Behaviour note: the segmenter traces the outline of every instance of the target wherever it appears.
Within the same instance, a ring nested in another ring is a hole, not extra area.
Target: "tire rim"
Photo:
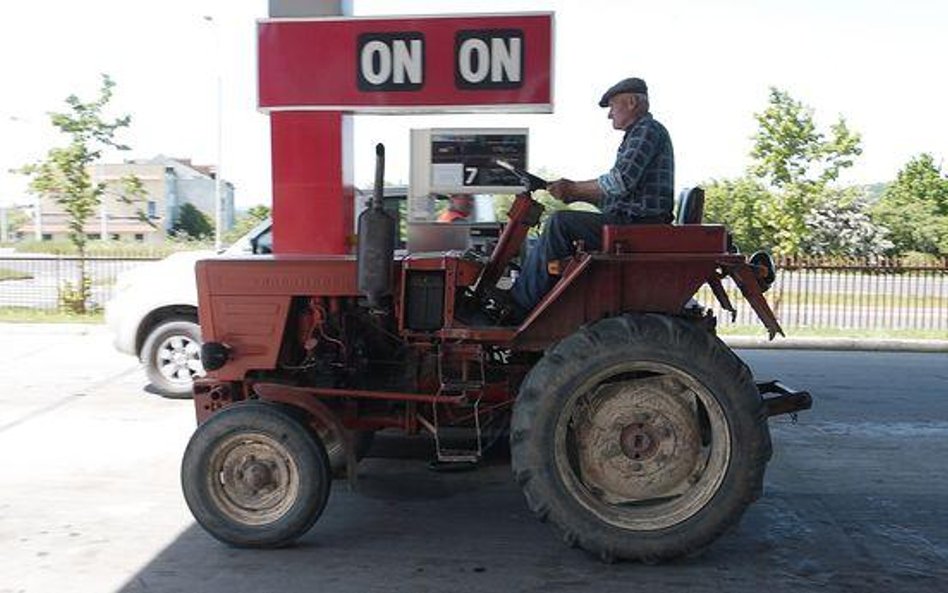
[[[300,471],[288,448],[282,443],[263,433],[240,433],[222,440],[211,452],[208,490],[217,508],[232,521],[249,526],[266,525],[278,520],[289,511],[300,495]]]
[[[554,433],[556,468],[563,483],[577,501],[604,522],[626,530],[649,531],[664,529],[686,521],[707,506],[722,484],[731,459],[730,429],[722,408],[711,392],[690,375],[679,369],[660,363],[637,362],[612,366],[596,375],[579,387],[564,406]]]
[[[160,343],[156,351],[156,365],[160,375],[170,382],[177,385],[190,384],[197,377],[205,376],[205,371],[200,358],[200,346],[198,342],[185,335],[175,335],[167,338]]]

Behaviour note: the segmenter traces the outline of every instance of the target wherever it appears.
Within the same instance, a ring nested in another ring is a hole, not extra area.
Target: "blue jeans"
[[[511,291],[511,296],[518,306],[525,312],[531,311],[536,305],[553,287],[557,279],[548,273],[547,264],[551,261],[568,257],[574,253],[574,242],[583,241],[585,249],[591,251],[601,249],[602,226],[607,222],[606,217],[599,213],[580,211],[561,210],[553,213],[549,218],[536,246],[529,252],[520,274]]]

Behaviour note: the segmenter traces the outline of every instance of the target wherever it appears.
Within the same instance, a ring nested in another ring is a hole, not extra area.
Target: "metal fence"
[[[0,256],[0,308],[24,308],[54,310],[61,308],[64,292],[78,287],[80,280],[80,258],[73,256],[47,256],[31,254],[27,256],[9,255]],[[158,258],[90,257],[85,260],[86,273],[91,283],[92,308],[102,307],[113,293],[118,277],[121,272]]]
[[[855,260],[829,260],[813,258],[793,258],[777,261],[777,280],[766,296],[784,328],[852,329],[865,330],[925,330],[948,331],[948,258],[925,265],[908,265],[898,259],[885,259],[877,261]],[[718,318],[722,324],[755,325],[759,323],[749,305],[745,304],[733,284],[727,286],[729,295],[738,308],[737,318],[732,322],[729,313],[721,312],[709,290],[705,287],[697,296],[706,305],[713,303]]]
[[[777,278],[767,297],[784,328],[823,328],[885,330],[925,330],[948,331],[948,258],[928,265],[907,265],[898,260],[866,261],[830,261],[811,258],[778,260]],[[79,257],[25,255],[0,256],[0,308],[21,307],[54,310],[60,307],[62,292],[68,283],[77,287],[79,280]],[[91,257],[85,262],[92,285],[93,306],[102,306],[114,292],[118,274],[156,258]],[[713,296],[705,286],[696,297],[706,305],[713,305],[721,324],[755,325],[759,323],[734,286],[725,284],[731,299],[738,309],[737,319],[731,321],[729,313],[720,311]]]

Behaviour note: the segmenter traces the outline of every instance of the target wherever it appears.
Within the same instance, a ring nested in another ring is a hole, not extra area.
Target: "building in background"
[[[146,243],[161,243],[170,235],[183,204],[190,204],[204,213],[213,224],[215,215],[214,202],[216,193],[215,172],[213,167],[194,165],[189,159],[173,158],[160,155],[150,159],[135,159],[116,164],[99,164],[92,167],[91,175],[94,183],[104,182],[107,188],[98,213],[85,222],[84,231],[91,240],[106,239],[132,241]],[[43,198],[40,203],[40,218],[38,228],[34,218],[18,228],[19,239],[68,240],[68,218],[62,207],[53,198]],[[221,221],[224,232],[234,226],[234,186],[225,180],[222,184]],[[126,203],[121,197],[122,180],[132,174],[141,181],[145,194],[140,201]]]

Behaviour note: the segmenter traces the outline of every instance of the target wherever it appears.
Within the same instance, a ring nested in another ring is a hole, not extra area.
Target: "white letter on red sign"
[[[500,38],[491,38],[491,82],[501,82],[505,80],[512,82],[521,82],[521,38],[504,39]]]
[[[455,84],[459,89],[501,89],[518,88],[523,82],[524,60],[524,36],[522,30],[510,29],[496,29],[492,30],[464,30],[457,32],[455,40],[456,55]]]
[[[358,88],[363,92],[416,90],[422,87],[424,80],[424,38],[420,32],[407,32],[385,33],[365,33],[359,36],[357,59],[358,63],[357,80]]]
[[[401,84],[405,82],[406,75],[410,83],[421,84],[422,80],[422,41],[418,39],[409,40],[411,49],[409,50],[408,46],[404,40],[395,40],[393,44],[394,58],[393,62],[394,66],[393,82],[396,84]]]
[[[490,69],[490,51],[487,44],[483,40],[475,38],[471,38],[466,40],[461,44],[458,57],[458,64],[461,75],[468,83],[480,83],[485,79]],[[476,70],[473,68],[476,60]]]
[[[380,41],[370,41],[364,45],[361,54],[361,73],[369,83],[376,85],[383,84],[388,80],[391,74],[392,62],[392,56],[389,46]],[[378,68],[375,67],[375,56],[378,55]]]

